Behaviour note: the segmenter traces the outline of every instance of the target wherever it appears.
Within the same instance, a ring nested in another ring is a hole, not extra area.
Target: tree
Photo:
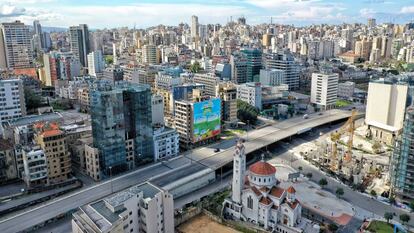
[[[328,181],[324,178],[323,178],[319,180],[319,185],[322,186],[323,189],[328,183]]]
[[[329,231],[334,232],[336,232],[338,230],[338,226],[336,224],[332,223],[328,225],[328,227]]]
[[[299,166],[298,169],[300,172],[304,169],[303,168],[302,166]]]
[[[370,193],[372,196],[376,197],[377,195],[376,191],[375,190],[371,190]]]
[[[343,188],[339,187],[336,189],[336,193],[337,197],[340,197],[344,195],[344,191]]]
[[[393,196],[389,197],[389,200],[390,204],[395,204],[396,202],[395,198],[396,197]]]
[[[25,103],[26,107],[28,110],[32,110],[42,106],[42,101],[41,96],[40,96],[37,94],[31,89],[26,87],[25,89],[24,87]]]
[[[409,203],[409,206],[413,212],[414,209],[414,200]]]
[[[382,148],[381,144],[377,141],[376,140],[372,146],[372,149],[374,153],[379,153],[381,148]]]
[[[309,172],[309,173],[306,174],[306,178],[307,176],[310,180],[312,178],[313,174]]]
[[[399,216],[400,220],[404,223],[402,224],[405,224],[410,221],[410,216],[407,214],[402,214]]]
[[[259,112],[255,107],[251,105],[246,102],[241,100],[237,100],[237,115],[238,119],[245,123],[249,122],[250,123],[255,124],[257,120],[257,116]]]
[[[190,66],[190,71],[193,73],[198,73],[201,68],[200,63],[196,61]]]
[[[388,224],[390,220],[393,219],[393,213],[389,212],[385,212],[384,215],[384,220],[385,218]]]

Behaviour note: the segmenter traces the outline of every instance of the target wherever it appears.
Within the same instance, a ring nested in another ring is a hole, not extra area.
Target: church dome
[[[263,161],[259,161],[250,166],[249,171],[255,175],[266,176],[274,175],[276,172],[276,168],[269,164],[269,163]]]

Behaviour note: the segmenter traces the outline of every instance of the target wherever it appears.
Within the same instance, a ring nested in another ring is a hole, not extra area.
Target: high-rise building
[[[69,27],[69,40],[71,48],[71,50],[77,59],[79,60],[83,67],[88,67],[88,61],[87,56],[89,53],[90,48],[89,41],[89,33],[88,26],[85,24],[81,24],[78,26],[73,26]]]
[[[88,54],[88,73],[91,75],[96,77],[100,75],[103,71],[105,67],[104,66],[104,62],[102,54],[103,53],[99,50],[95,51],[94,51]]]
[[[153,160],[153,144],[152,140],[153,136],[152,125],[151,98],[150,88],[146,85],[132,84],[125,82],[117,82],[115,85],[107,81],[103,81],[93,84],[95,85],[90,92],[90,107],[92,122],[93,146],[99,150],[100,169],[106,177],[111,174],[126,170],[129,163],[138,164]],[[126,142],[133,144],[132,150],[126,151]],[[126,161],[131,159],[133,161]]]
[[[259,81],[259,77],[260,71],[262,67],[262,51],[258,49],[254,48],[246,48],[248,49],[243,49],[240,51],[246,55],[247,65],[247,82],[255,82]]]
[[[260,70],[260,83],[264,85],[274,86],[278,86],[285,83],[285,73],[283,70],[275,69],[267,70],[269,69],[264,69]]]
[[[146,64],[159,64],[159,54],[155,45],[144,45],[142,49],[142,62]]]
[[[44,153],[46,157],[47,163],[47,172],[48,170],[47,179],[48,177],[47,184],[55,184],[63,182],[70,178],[71,170],[72,172],[71,163],[71,159],[66,140],[65,132],[60,129],[58,123],[38,123],[34,125],[35,135],[35,142],[39,145],[41,149]]]
[[[211,73],[204,74],[196,73],[193,78],[193,79],[195,83],[204,84],[205,88],[205,94],[211,96],[215,96],[216,92],[216,87],[220,80],[219,81],[219,77],[215,76],[215,74],[211,74]]]
[[[199,34],[198,29],[199,29],[198,27],[199,25],[198,21],[198,17],[194,15],[191,18],[191,36],[192,38],[196,38]]]
[[[220,97],[222,105],[221,110],[222,110],[221,117],[222,126],[229,125],[236,123],[237,123],[238,120],[237,115],[237,87],[234,83],[230,82],[220,82],[216,87],[216,95],[214,96]]]
[[[81,73],[81,64],[77,58],[76,58],[72,52],[59,52],[53,51],[43,55],[44,68],[45,74],[45,86],[53,86],[57,80],[70,80],[80,75]]]
[[[330,109],[334,107],[336,103],[338,91],[338,85],[339,77],[337,73],[312,73],[311,90],[311,103],[315,104],[326,110],[326,109]]]
[[[40,48],[45,48],[45,38],[43,34],[41,25],[39,21],[40,20],[35,20],[33,23],[34,33],[37,37],[39,41]]]
[[[232,54],[230,58],[231,74],[231,81],[235,83],[235,84],[239,84],[246,83],[247,81],[247,59],[245,54],[243,53],[235,52],[237,53]]]
[[[134,233],[149,232],[170,233],[174,233],[174,211],[173,196],[169,193],[161,189],[150,183],[145,183],[131,187],[124,191],[115,194],[106,198],[81,207],[73,214],[72,223],[72,232],[77,233],[117,233],[121,232]]]
[[[373,138],[381,142],[391,145],[394,143],[394,139],[399,135],[403,125],[404,116],[406,107],[408,91],[408,86],[404,84],[398,84],[375,82],[369,82],[366,112],[365,123],[367,124]]]
[[[33,67],[33,53],[31,43],[31,35],[28,27],[23,23],[19,21],[8,23],[0,23],[0,69],[11,68],[16,69],[25,68],[29,68]]]
[[[282,52],[276,53],[266,54],[264,58],[264,68],[267,69],[279,69],[285,71],[285,83],[283,83],[289,85],[289,90],[294,90],[299,89],[299,66],[297,62],[296,63],[292,54],[291,54],[289,50],[283,50]]]
[[[414,150],[412,146],[414,143],[414,107],[409,107],[406,111],[405,122],[404,120],[403,131],[401,137],[396,141],[395,145],[395,149],[393,153],[392,160],[391,172],[392,190],[395,195],[396,199],[405,203],[410,203],[414,198],[414,180],[411,178],[414,177]]]
[[[370,28],[372,28],[376,26],[376,19],[374,18],[368,18],[367,22],[367,26]]]
[[[2,123],[19,118],[26,115],[26,109],[24,92],[22,80],[18,79],[4,79],[0,81],[0,96],[4,96],[0,100],[0,104],[2,107],[0,111],[0,123]]]

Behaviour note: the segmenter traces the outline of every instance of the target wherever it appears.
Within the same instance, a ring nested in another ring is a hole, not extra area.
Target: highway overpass
[[[5,218],[0,220],[0,232],[5,233],[10,233],[19,232],[36,225],[41,224],[57,216],[62,215],[78,207],[102,198],[111,194],[111,185],[115,192],[120,191],[134,185],[150,180],[150,181],[163,187],[171,186],[172,183],[191,175],[198,173],[206,169],[213,171],[227,164],[231,163],[233,154],[233,149],[236,139],[228,139],[218,143],[191,151],[184,156],[179,157],[166,162],[158,163],[149,166],[117,177],[111,180],[99,183],[93,186],[83,188],[80,190],[63,196]],[[350,111],[335,110],[323,113],[323,115],[313,114],[307,120],[300,117],[290,119],[249,132],[246,136],[246,152],[249,153],[259,150],[278,141],[319,126],[346,119],[351,115]],[[220,148],[222,151],[218,153],[214,153],[214,148]],[[357,116],[362,117],[364,113],[359,113]]]

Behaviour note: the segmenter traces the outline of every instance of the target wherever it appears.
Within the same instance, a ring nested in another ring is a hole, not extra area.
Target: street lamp
[[[111,191],[111,195],[113,193],[113,189],[112,178],[112,166],[109,167],[110,173],[110,181]]]

